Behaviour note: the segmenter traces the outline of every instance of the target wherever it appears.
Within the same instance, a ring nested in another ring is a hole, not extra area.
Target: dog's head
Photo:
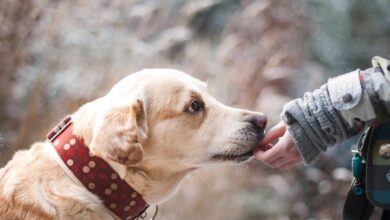
[[[77,120],[85,120],[93,116],[93,120],[89,120],[90,131],[84,135],[92,153],[101,157],[106,160],[127,166],[127,172],[132,169],[139,169],[149,173],[154,171],[159,172],[156,178],[163,178],[162,175],[168,175],[173,176],[196,168],[222,164],[242,162],[249,159],[252,155],[252,151],[262,138],[267,119],[262,114],[229,107],[222,104],[212,97],[207,91],[206,84],[181,72],[164,69],[149,69],[131,75],[116,84],[106,96],[88,104],[79,111],[88,110]]]

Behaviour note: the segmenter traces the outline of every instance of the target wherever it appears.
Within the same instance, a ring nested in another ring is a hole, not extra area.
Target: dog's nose
[[[261,114],[257,114],[255,115],[254,115],[249,118],[249,122],[258,128],[263,129],[266,127],[267,123],[267,117],[265,115]]]

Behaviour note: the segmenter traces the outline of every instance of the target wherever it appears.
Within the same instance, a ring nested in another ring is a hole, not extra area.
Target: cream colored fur
[[[205,84],[181,72],[164,69],[148,69],[128,76],[114,86],[107,95],[84,105],[73,114],[74,134],[84,139],[91,152],[107,161],[119,175],[141,194],[148,204],[158,204],[173,195],[183,179],[189,172],[199,168],[223,164],[235,164],[235,160],[223,160],[212,158],[215,154],[237,155],[251,151],[256,145],[260,137],[254,131],[247,119],[256,113],[228,107],[218,102],[207,92]],[[82,186],[71,180],[60,167],[48,149],[52,147],[49,142],[40,142],[33,145],[30,149],[17,152],[9,163],[0,170],[0,219],[30,219],[114,219],[115,217],[102,205],[101,201]],[[191,112],[191,104],[194,100],[204,103],[204,109],[198,112]]]

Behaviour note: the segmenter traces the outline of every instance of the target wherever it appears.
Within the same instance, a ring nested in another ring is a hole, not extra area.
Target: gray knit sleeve
[[[337,77],[329,79],[328,82],[319,89],[311,93],[306,93],[303,98],[294,100],[285,105],[282,118],[288,126],[288,132],[291,134],[301,156],[307,164],[313,164],[318,158],[321,152],[326,151],[328,146],[332,146],[356,134],[363,124],[375,124],[380,123],[390,118],[390,61],[376,56],[373,60],[374,67],[363,71],[358,69],[349,73],[341,75]]]
[[[321,152],[326,151],[327,147],[331,146],[348,138],[353,135],[355,130],[345,121],[337,110],[333,106],[328,91],[327,85],[325,85],[311,93],[306,93],[302,99],[297,99],[290,102],[284,106],[284,110],[282,114],[282,118],[288,125],[288,132],[291,134],[301,156],[307,164],[313,164],[318,158]]]

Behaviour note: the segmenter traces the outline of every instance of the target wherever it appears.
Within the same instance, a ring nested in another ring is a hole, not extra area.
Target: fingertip
[[[254,157],[258,160],[262,160],[263,159],[264,151],[260,150],[255,150],[253,153]]]
[[[272,148],[273,146],[273,145],[269,143],[270,144],[268,144],[263,147],[264,151],[266,151]]]
[[[267,144],[276,140],[284,135],[286,131],[286,125],[285,127],[284,123],[278,123],[278,124],[271,128],[266,131],[263,138],[260,143],[261,144]]]
[[[258,153],[256,152],[262,151],[264,152],[272,148],[273,146],[272,144],[268,144],[262,145],[260,143],[260,145],[256,147],[253,151],[253,153]]]

